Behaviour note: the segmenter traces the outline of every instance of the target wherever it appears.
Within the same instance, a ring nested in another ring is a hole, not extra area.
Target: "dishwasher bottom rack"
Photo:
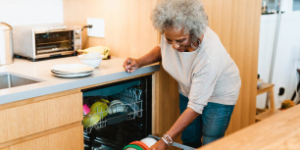
[[[86,128],[85,129],[86,132],[91,132],[93,128],[97,130],[98,130],[107,126],[110,125],[118,124],[118,123],[129,120],[133,120],[137,117],[141,118],[143,115],[142,116],[143,108],[142,110],[143,101],[142,100],[128,104],[125,103],[120,105],[120,106],[124,106],[125,108],[123,112],[118,112],[110,115],[109,106],[108,109],[104,111],[100,111],[100,113],[97,109],[97,112],[92,115],[87,115],[89,122],[92,122],[92,117],[96,115],[99,115],[102,119],[96,124]]]

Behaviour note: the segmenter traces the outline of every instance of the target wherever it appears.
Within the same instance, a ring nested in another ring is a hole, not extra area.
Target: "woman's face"
[[[169,27],[164,30],[164,34],[168,44],[171,44],[173,48],[180,52],[184,52],[188,50],[186,49],[191,46],[190,34],[184,34],[184,30],[183,28],[179,29],[177,28]]]

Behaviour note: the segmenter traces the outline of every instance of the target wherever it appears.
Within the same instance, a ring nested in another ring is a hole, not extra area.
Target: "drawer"
[[[83,127],[84,126],[80,125],[71,128],[53,133],[33,139],[16,144],[10,146],[0,150],[83,150]]]
[[[72,123],[76,122],[80,122],[82,119],[82,93],[75,93],[73,94],[67,95],[59,97],[49,99],[37,102],[15,107],[10,108],[6,109],[0,111],[0,118],[1,122],[0,127],[0,143],[6,142],[12,140],[30,135]]]

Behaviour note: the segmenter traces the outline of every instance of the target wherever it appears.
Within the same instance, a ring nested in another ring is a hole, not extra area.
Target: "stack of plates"
[[[60,65],[56,65],[51,68],[51,71],[54,75],[55,76],[59,77],[68,78],[83,77],[88,76],[92,74],[94,70],[94,68],[83,64],[64,64]]]

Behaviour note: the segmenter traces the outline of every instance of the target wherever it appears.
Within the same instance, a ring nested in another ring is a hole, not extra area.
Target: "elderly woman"
[[[228,126],[233,109],[238,97],[241,84],[238,68],[222,44],[219,38],[213,30],[208,27],[208,20],[202,4],[199,0],[162,0],[155,8],[152,15],[153,26],[161,32],[161,44],[155,47],[146,55],[138,59],[128,58],[124,63],[124,69],[128,72],[132,72],[141,67],[155,62],[162,61],[162,67],[179,83],[180,116],[170,129],[163,135],[162,139],[150,148],[152,150],[161,149],[165,149],[172,144],[172,140],[182,132],[181,138],[184,144],[196,148],[209,143],[223,137]]]

